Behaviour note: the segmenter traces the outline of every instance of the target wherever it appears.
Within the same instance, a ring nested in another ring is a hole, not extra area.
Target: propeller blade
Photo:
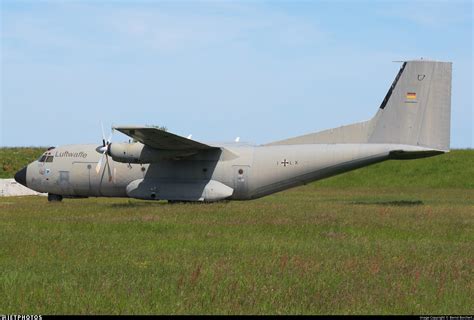
[[[110,145],[111,145],[112,138],[114,131],[114,130],[113,126],[110,134],[107,140],[105,140],[105,136],[104,129],[102,121],[100,121],[102,133],[102,146],[96,149],[97,150],[102,154],[101,157],[96,166],[96,173],[99,174],[101,169],[104,157],[105,155],[106,159],[106,165],[109,176],[109,181],[113,180],[112,179],[111,169],[110,168],[108,156],[108,150]]]
[[[102,136],[103,146],[105,146],[105,140],[106,142],[105,137],[104,129],[102,121],[100,121],[102,133]]]
[[[111,127],[110,141],[111,141],[113,133],[115,132],[115,128],[113,127]]]
[[[111,182],[112,180],[112,174],[109,161],[107,154],[106,155],[106,163],[108,174],[108,181]]]
[[[96,169],[96,173],[99,174],[103,160],[105,153],[103,153],[98,163],[97,164]]]
[[[107,145],[110,145],[112,141],[113,131],[112,131],[109,136],[107,141]]]

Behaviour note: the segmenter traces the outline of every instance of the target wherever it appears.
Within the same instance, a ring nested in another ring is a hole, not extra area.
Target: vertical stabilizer
[[[421,146],[445,151],[449,150],[450,142],[451,89],[451,81],[452,63],[418,60],[405,62],[392,85],[374,118],[370,120],[371,124],[371,130],[368,134],[368,143],[391,143]]]

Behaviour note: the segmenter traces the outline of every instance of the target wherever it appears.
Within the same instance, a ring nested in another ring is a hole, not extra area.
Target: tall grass
[[[4,313],[157,314],[388,314],[445,314],[473,312],[474,194],[474,190],[422,189],[323,188],[310,185],[249,202],[232,202],[203,205],[173,204],[121,199],[101,199],[67,200],[62,203],[48,204],[43,197],[0,198],[0,311]]]

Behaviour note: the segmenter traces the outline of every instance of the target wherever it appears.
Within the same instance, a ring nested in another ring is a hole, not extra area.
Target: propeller
[[[111,144],[112,136],[114,131],[113,127],[110,134],[107,140],[105,139],[105,135],[103,125],[101,121],[102,137],[102,146],[98,147],[97,151],[102,154],[102,155],[99,161],[96,166],[96,173],[99,174],[103,162],[104,156],[106,159],[107,165],[109,173],[109,179],[111,179],[111,176],[110,167],[108,164],[108,151]]]

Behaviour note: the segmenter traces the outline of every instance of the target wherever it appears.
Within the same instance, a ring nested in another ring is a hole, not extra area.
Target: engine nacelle
[[[131,143],[111,143],[108,150],[108,154],[112,157],[114,161],[125,163],[138,163],[143,164],[156,162],[165,159],[170,159],[177,158],[194,154],[196,152],[193,150],[178,151],[172,150],[157,150],[149,147],[141,143],[137,142]]]

